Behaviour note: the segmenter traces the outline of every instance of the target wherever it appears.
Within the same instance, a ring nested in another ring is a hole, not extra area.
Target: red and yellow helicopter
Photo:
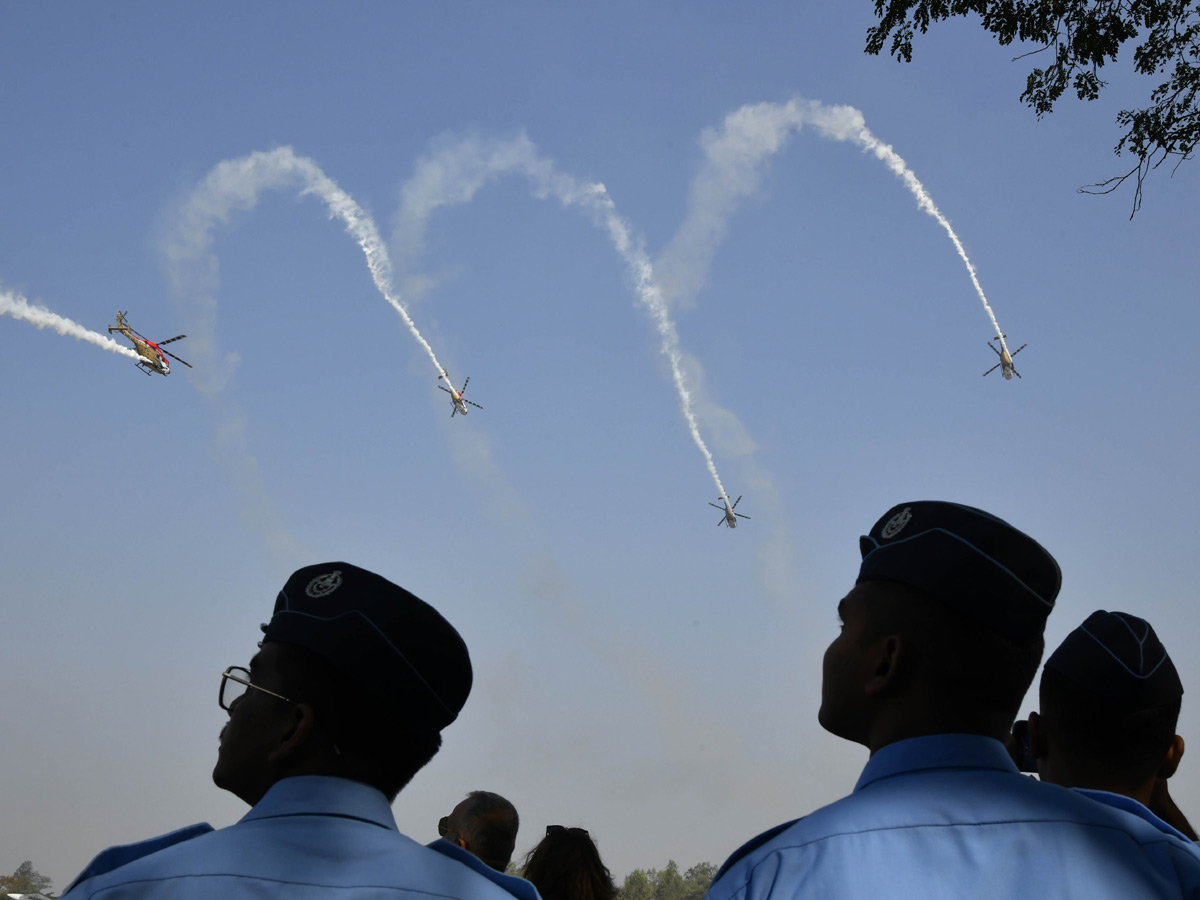
[[[165,376],[170,374],[170,365],[166,357],[169,356],[191,369],[192,365],[166,350],[161,349],[162,345],[177,341],[187,336],[182,334],[157,343],[147,339],[132,328],[125,317],[127,312],[118,311],[117,324],[108,326],[109,335],[116,330],[130,340],[136,353],[141,357],[136,363],[146,374],[157,373]]]

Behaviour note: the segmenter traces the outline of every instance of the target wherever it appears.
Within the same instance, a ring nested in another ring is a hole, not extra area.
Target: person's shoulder
[[[458,845],[444,839],[440,839],[426,846],[427,849],[434,851],[467,867],[477,874],[491,882],[507,894],[522,900],[540,900],[535,886],[525,879],[495,870],[471,853]]]
[[[89,885],[119,871],[123,872],[130,867],[140,867],[153,866],[157,860],[151,859],[177,846],[213,833],[213,827],[207,823],[197,823],[159,836],[138,842],[110,847],[99,853],[70,884],[63,896],[81,897],[90,896]]]
[[[133,900],[160,896],[169,882],[171,895],[178,898],[301,896],[332,890],[353,895],[356,889],[376,891],[382,886],[409,896],[457,900],[541,900],[530,883],[500,873],[486,874],[455,858],[425,846],[394,830],[379,828],[369,823],[344,820],[351,830],[340,836],[354,844],[353,858],[338,858],[328,853],[327,830],[312,828],[313,816],[279,820],[251,820],[199,835],[185,843],[178,843],[72,886],[70,900],[96,898]]]
[[[728,857],[719,869],[713,880],[714,884],[721,879],[734,867],[754,854],[800,820],[791,820],[767,830],[745,842]]]
[[[1140,843],[1158,843],[1164,836],[1174,841],[1178,841],[1200,859],[1200,849],[1191,839],[1174,827],[1157,816],[1147,807],[1131,797],[1106,791],[1081,788],[1072,788],[1067,792],[1083,798],[1090,804],[1097,804],[1109,819],[1116,818],[1127,831]]]

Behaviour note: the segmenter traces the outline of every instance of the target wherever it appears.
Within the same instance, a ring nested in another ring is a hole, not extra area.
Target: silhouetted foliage
[[[1141,206],[1143,181],[1148,172],[1174,156],[1176,162],[1172,170],[1193,156],[1200,133],[1200,110],[1197,105],[1200,88],[1200,0],[875,0],[875,13],[881,22],[868,30],[866,52],[878,55],[890,35],[890,53],[899,60],[911,61],[915,30],[925,33],[931,23],[976,13],[1002,46],[1019,39],[1040,46],[1017,59],[1045,52],[1053,58],[1045,68],[1034,68],[1020,97],[1039,117],[1050,112],[1069,85],[1079,99],[1094,100],[1108,83],[1099,77],[1104,64],[1116,61],[1120,47],[1131,39],[1141,39],[1133,53],[1134,70],[1139,74],[1168,76],[1151,93],[1149,106],[1121,111],[1115,121],[1127,129],[1113,150],[1119,155],[1126,150],[1139,160],[1129,172],[1079,190],[1088,193],[1110,193],[1132,176],[1136,176],[1132,216]]]

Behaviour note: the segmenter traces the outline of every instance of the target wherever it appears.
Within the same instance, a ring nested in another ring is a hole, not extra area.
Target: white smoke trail
[[[996,333],[1003,350],[1008,353],[1005,338],[978,279],[976,269],[968,257],[962,243],[948,221],[938,209],[918,179],[905,162],[890,146],[880,141],[864,126],[854,140],[885,163],[892,172],[901,178],[917,199],[919,207],[937,220],[949,236],[966,267],[975,290]]]
[[[721,497],[728,506],[730,501],[716,469],[712,455],[700,434],[693,408],[693,400],[684,378],[678,334],[666,301],[654,279],[654,271],[640,240],[635,241],[631,236],[627,224],[616,214],[615,205],[606,192],[595,197],[594,202],[617,250],[631,271],[639,298],[648,311],[660,335],[662,351],[669,361],[673,380],[681,401],[681,411],[687,423],[692,439],[703,455],[707,466]],[[603,185],[594,185],[600,191],[604,191]]]
[[[86,341],[111,352],[136,360],[140,359],[139,355],[132,349],[119,344],[109,336],[92,331],[74,321],[52,312],[41,306],[30,304],[28,300],[19,294],[0,289],[0,313],[32,324],[39,329],[50,328],[62,335]]]
[[[422,247],[428,218],[440,206],[468,202],[483,185],[505,173],[517,173],[529,179],[536,198],[555,197],[564,207],[576,206],[588,213],[596,224],[605,230],[632,279],[636,297],[649,314],[661,340],[660,349],[669,362],[673,382],[680,400],[680,408],[690,433],[722,498],[728,499],[710,451],[700,433],[684,371],[678,333],[642,242],[619,215],[603,183],[581,182],[556,170],[553,161],[538,155],[535,145],[523,134],[512,141],[486,142],[472,137],[418,162],[414,175],[402,190],[402,205],[395,218],[393,243],[399,246],[398,255],[414,257]]]
[[[826,138],[855,143],[881,160],[912,192],[921,208],[945,229],[964,264],[984,308],[1005,350],[1004,337],[977,277],[977,273],[956,233],[903,159],[867,129],[862,112],[850,106],[826,106],[818,102],[795,98],[783,104],[765,103],[747,105],[727,115],[720,130],[706,130],[701,139],[706,158],[690,192],[688,217],[656,263],[670,301],[690,299],[703,285],[713,253],[727,231],[727,222],[740,200],[757,192],[767,161],[808,123]]]
[[[289,146],[266,152],[259,152],[218,164],[192,193],[183,206],[177,226],[163,243],[175,288],[184,288],[184,284],[195,284],[198,276],[214,277],[217,265],[210,252],[213,226],[226,221],[233,210],[254,208],[262,190],[283,188],[297,182],[301,185],[301,195],[315,194],[325,203],[331,217],[339,218],[363,251],[374,283],[381,294],[398,313],[413,336],[428,355],[440,375],[444,372],[432,348],[418,330],[405,305],[397,295],[392,282],[392,267],[386,248],[371,217],[311,159],[297,156]],[[206,321],[205,347],[211,348],[215,301],[210,296],[199,304],[210,313]]]
[[[191,329],[194,349],[188,352],[198,363],[196,384],[213,402],[218,416],[217,451],[231,467],[242,504],[242,516],[263,536],[269,553],[283,565],[313,556],[290,532],[268,497],[255,457],[250,453],[246,436],[247,418],[236,403],[220,396],[233,366],[237,363],[236,353],[219,360],[216,350],[215,319],[219,264],[212,250],[214,227],[228,221],[233,211],[253,209],[262,191],[299,186],[301,195],[314,194],[326,204],[331,217],[339,218],[363,251],[375,285],[401,317],[441,374],[441,367],[428,342],[423,339],[392,286],[390,260],[373,221],[360,206],[313,162],[285,147],[219,163],[191,193],[172,218],[161,246],[167,262],[167,274],[173,298],[186,306],[186,314],[195,327]]]

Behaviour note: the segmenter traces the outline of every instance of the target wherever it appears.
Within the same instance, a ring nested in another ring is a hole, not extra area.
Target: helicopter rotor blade
[[[188,367],[193,369],[193,366],[177,356],[173,354],[168,351],[163,350],[162,352],[179,362]]]

